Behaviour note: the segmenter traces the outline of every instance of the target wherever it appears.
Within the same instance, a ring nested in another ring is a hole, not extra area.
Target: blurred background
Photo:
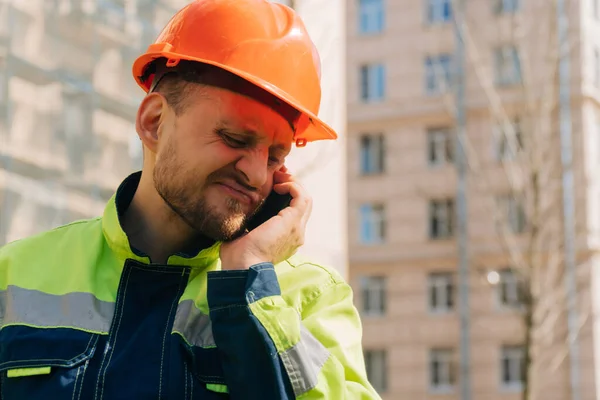
[[[369,378],[384,399],[517,400],[600,400],[600,274],[600,0],[280,0],[300,12],[321,54],[323,98],[320,116],[339,132],[339,141],[318,143],[294,150],[287,165],[306,185],[316,201],[303,254],[339,270],[352,285],[364,328],[363,346]],[[0,245],[79,219],[98,217],[123,177],[141,167],[141,145],[133,127],[136,111],[143,94],[131,77],[132,61],[145,50],[173,14],[190,0],[0,0]]]

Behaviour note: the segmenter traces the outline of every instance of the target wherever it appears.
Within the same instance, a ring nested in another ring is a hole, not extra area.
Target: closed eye
[[[249,146],[250,145],[247,140],[244,140],[235,138],[228,134],[220,130],[219,134],[224,142],[230,147],[235,148],[244,148]]]
[[[271,157],[270,156],[269,161],[272,165],[277,165],[282,164],[280,158],[276,157]]]
[[[276,149],[274,149],[269,156],[269,161],[271,165],[278,166],[283,165],[287,154],[286,152]]]

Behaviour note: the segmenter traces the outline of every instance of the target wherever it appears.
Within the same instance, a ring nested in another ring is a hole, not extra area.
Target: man
[[[2,323],[0,334],[0,395],[2,400],[73,399],[368,399],[379,398],[367,380],[361,348],[361,329],[350,287],[331,269],[297,259],[294,254],[302,242],[311,207],[310,197],[285,169],[284,160],[294,143],[300,147],[311,141],[336,138],[334,131],[317,118],[320,99],[319,57],[299,17],[289,8],[261,0],[195,0],[174,16],[153,45],[133,65],[134,78],[147,93],[139,108],[135,125],[144,150],[143,170],[125,179],[99,219],[81,221],[5,246],[0,252]],[[247,231],[270,192],[293,197],[287,208],[271,210],[273,217]]]

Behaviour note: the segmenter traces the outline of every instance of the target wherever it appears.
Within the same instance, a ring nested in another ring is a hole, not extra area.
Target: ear
[[[159,128],[166,115],[165,113],[168,109],[168,105],[165,98],[160,93],[149,93],[142,101],[138,109],[136,120],[136,130],[144,146],[153,153],[157,152],[160,133],[160,129]]]

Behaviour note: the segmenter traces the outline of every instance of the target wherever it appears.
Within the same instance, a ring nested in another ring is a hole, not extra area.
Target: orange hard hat
[[[221,68],[240,77],[273,95],[299,112],[299,117],[295,122],[296,132],[295,137],[296,145],[300,147],[311,141],[337,138],[336,132],[318,117],[321,98],[320,75],[320,59],[316,48],[309,36],[304,24],[295,11],[284,5],[263,0],[194,0],[175,15],[161,32],[154,44],[150,45],[146,53],[140,56],[133,64],[133,74],[138,84],[148,93],[154,76],[144,77],[147,66],[158,58],[167,58],[166,67],[174,67],[182,60],[200,62]]]

